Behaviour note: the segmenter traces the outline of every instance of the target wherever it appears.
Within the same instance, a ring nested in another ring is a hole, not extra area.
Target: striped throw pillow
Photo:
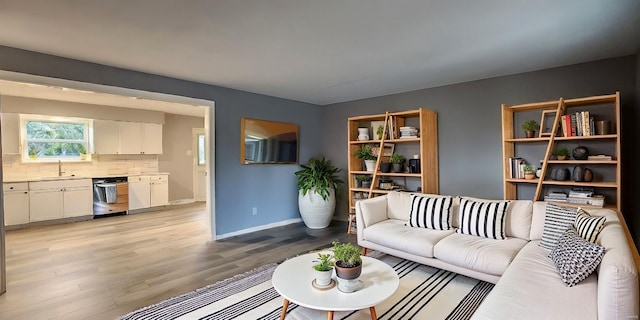
[[[428,197],[416,195],[411,195],[411,208],[410,217],[407,225],[411,227],[416,227],[440,230],[447,230],[451,229],[451,213],[450,211],[453,201],[452,197]]]
[[[595,244],[597,237],[603,228],[607,217],[591,217],[586,211],[579,207],[574,224],[578,234],[584,239]]]
[[[543,229],[543,234],[539,246],[548,250],[552,250],[556,247],[558,239],[567,229],[573,225],[576,218],[577,210],[556,205],[551,203],[546,203],[546,211]]]
[[[478,236],[487,238],[503,240],[506,239],[505,232],[505,216],[507,207],[509,203],[508,201],[502,201],[480,202],[462,198],[460,204],[458,218],[458,222],[459,228],[455,231],[458,233]]]

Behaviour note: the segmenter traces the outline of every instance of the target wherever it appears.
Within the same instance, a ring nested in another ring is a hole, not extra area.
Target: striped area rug
[[[493,287],[492,284],[388,255],[381,255],[377,258],[393,267],[400,277],[400,285],[395,294],[375,308],[379,319],[469,319],[478,306]],[[201,319],[205,320],[238,319],[279,319],[283,300],[271,285],[271,275],[278,264],[270,264],[206,287],[135,311],[119,318],[123,320],[160,319]],[[309,309],[290,303],[286,319],[294,320],[326,319],[326,312]],[[368,309],[349,312],[336,312],[333,319],[347,319],[352,320],[371,319]]]

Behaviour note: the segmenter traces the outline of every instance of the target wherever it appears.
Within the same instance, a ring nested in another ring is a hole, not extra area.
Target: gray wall
[[[169,179],[169,201],[179,200],[193,199],[193,154],[198,152],[192,148],[192,128],[204,128],[204,118],[171,114],[165,114],[165,123],[163,127],[163,154],[158,156],[158,170],[161,172],[170,172]],[[188,151],[192,151],[192,155],[188,155]]]
[[[240,165],[239,155],[240,137],[239,125],[241,116],[295,123],[300,126],[300,158],[302,162],[320,153],[323,133],[322,108],[315,105],[186,81],[43,54],[7,47],[0,46],[0,70],[10,71],[98,84],[184,96],[215,101],[215,144],[216,150],[215,165],[216,191],[215,195],[216,221],[216,234],[223,234],[285,220],[299,218],[297,207],[297,189],[294,172],[298,169],[298,165]],[[252,207],[258,207],[258,216],[252,216]]]
[[[631,116],[637,120],[638,107],[635,102],[636,80],[636,55],[619,58],[495,78],[342,103],[325,106],[324,121],[327,125],[323,147],[324,153],[339,167],[347,169],[346,142],[347,138],[346,125],[348,117],[424,107],[438,112],[439,159],[440,171],[440,192],[444,194],[456,194],[496,199],[503,198],[502,173],[501,119],[501,104],[515,104],[553,100],[561,97],[570,98],[621,92],[623,116]],[[624,181],[638,181],[640,172],[628,166],[637,158],[630,154],[630,143],[636,143],[632,137],[640,136],[640,128],[629,119],[622,122],[623,143],[627,143],[622,151],[624,176]],[[623,208],[632,208],[634,187],[626,184],[624,189]],[[342,192],[337,213],[338,218],[345,218],[347,211],[346,193]],[[634,215],[629,213],[640,211],[627,209],[626,219],[632,220]],[[640,229],[634,228],[636,239]]]

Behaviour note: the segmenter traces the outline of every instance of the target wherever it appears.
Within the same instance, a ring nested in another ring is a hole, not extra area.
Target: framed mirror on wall
[[[247,118],[241,118],[241,135],[240,158],[241,164],[298,164],[298,147],[299,132],[297,124]]]

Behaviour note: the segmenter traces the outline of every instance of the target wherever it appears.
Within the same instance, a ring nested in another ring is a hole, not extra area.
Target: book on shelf
[[[582,136],[583,134],[583,128],[582,124],[583,122],[582,116],[580,112],[576,112],[575,114],[576,120],[576,136]]]
[[[569,194],[569,198],[587,198],[592,197],[595,193],[595,192],[594,188],[586,187],[575,187],[570,190]]]
[[[566,200],[567,204],[568,203],[583,205],[589,205],[597,207],[603,207],[604,205],[604,196],[602,195],[595,195],[595,194],[590,197],[573,197],[569,196]]]
[[[588,160],[597,161],[609,161],[613,159],[612,156],[608,155],[589,155],[588,158]]]
[[[571,132],[571,136],[577,136],[577,129],[576,120],[576,116],[575,114],[571,114],[570,116],[570,120],[571,126],[570,124]]]
[[[509,168],[510,178],[518,179],[520,178],[524,178],[524,167],[525,163],[524,159],[523,159],[519,157],[510,157],[509,160]]]

